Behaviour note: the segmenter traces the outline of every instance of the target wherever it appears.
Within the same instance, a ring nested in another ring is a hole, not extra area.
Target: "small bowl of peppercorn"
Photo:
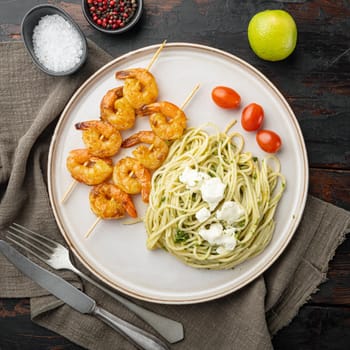
[[[125,32],[133,27],[138,22],[142,15],[143,7],[143,0],[82,0],[82,6],[84,15],[90,25],[99,31],[109,34],[119,34]]]

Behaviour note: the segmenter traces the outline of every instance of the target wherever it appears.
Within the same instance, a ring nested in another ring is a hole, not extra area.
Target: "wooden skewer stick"
[[[61,200],[61,204],[64,204],[65,202],[73,191],[78,183],[78,181],[74,179],[73,179],[71,183],[66,191],[63,196]],[[87,166],[88,164],[88,162],[86,162],[85,161],[84,166]],[[101,136],[100,139],[102,136],[101,134]]]
[[[64,204],[67,199],[73,191],[78,183],[78,181],[74,179],[73,179],[71,183],[66,191],[63,196],[61,200],[61,204]],[[85,161],[84,166],[87,166],[88,164],[88,162],[86,162]]]
[[[165,39],[158,49],[152,58],[150,62],[146,68],[147,70],[151,70],[150,69],[154,63],[157,59],[160,53],[166,44],[166,40]]]
[[[78,182],[76,180],[72,180],[72,181],[68,188],[64,194],[61,200],[61,204],[64,204],[67,199],[71,193],[75,188]]]
[[[84,237],[84,238],[88,238],[98,224],[102,219],[101,217],[98,217],[87,232],[86,233]]]
[[[197,84],[188,96],[180,108],[183,110],[193,97],[198,90],[200,86],[200,84]]]

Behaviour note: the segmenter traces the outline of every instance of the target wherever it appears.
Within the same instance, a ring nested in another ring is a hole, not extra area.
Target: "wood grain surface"
[[[289,102],[299,121],[307,148],[310,167],[310,183],[309,192],[317,197],[346,209],[350,210],[350,16],[350,2],[337,0],[246,1],[230,0],[145,0],[145,11],[137,26],[123,35],[113,36],[99,33],[90,27],[83,16],[79,0],[69,1],[47,1],[61,7],[71,15],[87,36],[115,57],[134,49],[164,41],[190,42],[208,45],[227,51],[247,61],[267,76],[279,89]],[[321,349],[344,350],[350,348],[350,238],[341,244],[329,266],[328,279],[303,307],[291,323],[273,338],[274,349],[295,349],[308,350]],[[283,8],[292,14],[298,26],[298,42],[295,52],[286,60],[273,63],[260,60],[250,49],[247,38],[247,26],[251,17],[260,10]],[[25,299],[0,299],[0,350],[45,349],[56,350],[81,349],[65,339],[32,323],[30,319],[29,301]],[[20,40],[20,23],[27,10],[44,1],[24,0],[0,0],[0,41]]]

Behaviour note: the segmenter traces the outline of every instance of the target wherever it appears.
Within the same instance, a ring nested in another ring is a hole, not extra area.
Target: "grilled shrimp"
[[[135,69],[130,69],[116,72],[115,77],[119,79],[125,80],[123,91],[124,95],[130,103],[134,108],[140,108],[141,106],[155,102],[158,96],[158,87],[156,81],[154,77],[148,70],[141,68],[133,68]]]
[[[148,204],[151,187],[151,175],[149,171],[136,159],[131,157],[126,157],[118,161],[114,167],[113,174],[113,179],[114,183],[127,193],[132,194],[136,194],[141,192],[142,200]]]
[[[90,202],[90,206],[93,212],[99,217],[103,219],[118,219],[124,217],[126,213],[135,219],[137,216],[137,212],[132,200],[131,197],[117,186],[113,184],[109,183],[103,183],[96,186],[94,186],[90,192],[89,198]]]
[[[111,158],[99,158],[93,155],[86,149],[76,149],[71,151],[70,150],[66,163],[68,169],[72,176],[76,181],[84,183],[88,185],[96,185],[101,183],[110,178],[113,172],[113,163]]]
[[[123,87],[122,86],[109,90],[104,96],[100,104],[101,119],[110,123],[114,126],[119,130],[125,130],[133,127],[135,122],[135,111],[134,109],[125,97],[123,97]]]
[[[166,101],[154,103],[141,107],[138,112],[142,115],[150,115],[150,124],[152,129],[155,134],[164,140],[174,140],[182,136],[187,125],[187,119],[185,114],[180,108],[173,104]]]
[[[86,146],[91,154],[95,156],[102,157],[110,157],[115,155],[119,150],[122,142],[122,138],[120,133],[114,126],[107,122],[96,120],[92,120],[90,121],[86,121],[75,124],[76,130],[83,130],[83,141]]]
[[[145,167],[151,170],[154,170],[161,166],[167,156],[169,149],[167,142],[163,140],[151,131],[141,131],[125,139],[122,143],[122,147],[127,148],[142,143],[150,144],[151,146],[149,147],[142,145],[139,146],[132,152],[136,159]]]

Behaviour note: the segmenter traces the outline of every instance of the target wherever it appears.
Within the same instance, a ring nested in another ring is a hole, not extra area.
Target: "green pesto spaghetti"
[[[228,134],[218,131],[211,135],[202,128],[190,128],[182,137],[173,143],[166,161],[153,175],[149,206],[144,220],[148,236],[146,245],[150,249],[162,248],[192,267],[211,269],[229,269],[262,252],[271,240],[275,226],[274,214],[285,187],[285,179],[280,170],[280,162],[276,157],[270,156],[260,161],[248,152],[243,152],[244,140],[239,133]],[[223,183],[224,189],[222,197],[214,209],[208,209],[208,203],[203,200],[203,194],[199,189],[199,185],[190,187],[180,179],[188,169],[201,175],[206,182],[214,178]],[[241,209],[241,215],[229,222],[219,217],[218,213],[223,211],[225,203],[234,204]],[[229,248],[221,246],[217,236],[222,227],[222,237],[235,243]],[[214,239],[205,238],[204,233],[217,228]],[[202,210],[209,214],[204,219],[198,220],[198,213]]]

